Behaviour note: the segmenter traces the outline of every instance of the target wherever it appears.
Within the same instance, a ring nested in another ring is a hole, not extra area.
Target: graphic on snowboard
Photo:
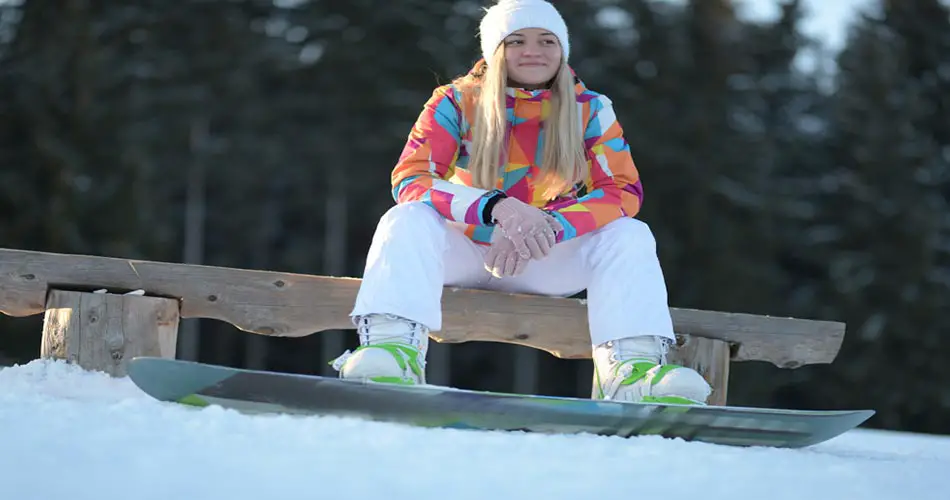
[[[156,400],[197,406],[216,405],[250,414],[263,413],[356,417],[365,419],[427,427],[534,432],[558,434],[588,433],[598,435],[626,437],[648,435],[735,446],[803,447],[826,441],[860,425],[874,414],[874,410],[834,411],[813,411],[734,407],[636,403],[474,391],[437,386],[408,386],[385,384],[367,384],[327,377],[240,369],[165,358],[139,357],[130,361],[128,374],[137,386]]]

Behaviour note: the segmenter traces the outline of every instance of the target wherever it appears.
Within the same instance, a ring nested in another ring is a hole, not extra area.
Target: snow
[[[336,418],[245,415],[215,407],[197,409],[153,401],[125,378],[116,379],[59,362],[37,360],[28,364],[0,369],[0,488],[2,499],[141,500],[182,498],[236,500],[274,498],[313,499],[411,498],[415,499],[562,498],[763,499],[946,499],[950,464],[950,438],[858,429],[828,442],[801,450],[738,448],[651,437],[626,439],[590,436],[570,436],[425,429]]]

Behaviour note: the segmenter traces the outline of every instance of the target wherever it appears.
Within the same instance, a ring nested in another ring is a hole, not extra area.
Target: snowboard
[[[560,434],[586,434],[625,437],[652,435],[724,445],[799,448],[826,441],[860,425],[874,414],[873,410],[838,411],[834,410],[813,411],[744,407],[638,403],[466,390],[432,385],[411,386],[355,382],[321,376],[250,370],[157,357],[136,357],[129,362],[128,376],[142,390],[156,400],[200,407],[215,405],[248,414],[282,414],[349,417],[426,427],[491,431],[515,431]]]

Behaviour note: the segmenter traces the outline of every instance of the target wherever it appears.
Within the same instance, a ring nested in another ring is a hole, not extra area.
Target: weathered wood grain
[[[244,331],[273,336],[299,337],[330,329],[353,329],[348,317],[361,280],[356,278],[322,276],[101,257],[0,249],[0,312],[16,317],[44,313],[46,291],[51,288],[86,290],[106,288],[115,293],[143,288],[147,294],[179,299],[181,318],[208,318],[227,322]],[[563,358],[590,358],[586,305],[583,300],[502,293],[481,290],[446,288],[443,295],[444,330],[430,334],[438,342],[496,341],[530,346]],[[831,363],[843,342],[844,324],[836,322],[672,308],[674,327],[679,334],[723,340],[732,345],[732,361],[759,360],[787,368],[816,363]]]
[[[41,345],[41,357],[65,360],[90,370],[99,370],[114,376],[126,376],[128,360],[136,356],[149,356],[174,358],[179,319],[177,301],[165,298],[51,290],[48,299]]]

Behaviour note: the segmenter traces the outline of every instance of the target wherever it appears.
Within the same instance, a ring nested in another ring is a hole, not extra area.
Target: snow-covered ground
[[[113,379],[101,374],[84,372],[63,363],[38,361],[0,370],[0,499],[138,500],[349,499],[467,499],[514,498],[573,499],[602,498],[819,500],[950,499],[950,438],[857,430],[823,444],[800,450],[728,447],[650,437],[632,439],[424,429],[346,419],[313,417],[247,416],[213,407],[200,410],[152,401],[126,379]]]

